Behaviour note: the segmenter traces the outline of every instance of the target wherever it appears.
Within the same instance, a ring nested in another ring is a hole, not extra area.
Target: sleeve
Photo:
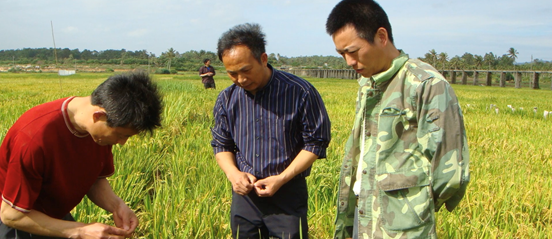
[[[216,75],[215,68],[212,66],[211,65],[213,76],[215,76]]]
[[[469,153],[466,136],[463,117],[457,98],[451,86],[445,80],[431,79],[422,83],[418,103],[418,130],[417,134],[418,140],[423,149],[422,153],[431,160],[433,176],[432,188],[434,197],[435,209],[437,212],[444,203],[450,212],[457,206],[464,195],[469,181]]]
[[[20,134],[14,138],[14,140],[11,144],[7,173],[2,194],[2,199],[14,208],[23,212],[29,212],[32,208],[41,190],[43,180],[44,162],[43,152],[41,148],[37,146],[27,137]]]
[[[302,123],[303,130],[302,135],[305,144],[303,150],[311,152],[319,156],[319,158],[326,158],[326,150],[331,140],[331,123],[323,101],[321,97],[314,87],[311,86],[311,90],[305,94],[304,99]]]
[[[203,74],[203,70],[204,68],[202,65],[199,69],[199,75],[202,75]]]
[[[224,102],[228,100],[223,90],[219,95],[215,104],[213,111],[214,118],[215,122],[214,126],[211,130],[212,134],[212,138],[211,145],[213,148],[215,155],[220,152],[235,152],[236,148],[235,143],[232,137],[229,127],[228,117]]]
[[[115,170],[114,171],[113,155],[111,149],[112,151],[112,146],[108,146],[109,150],[106,150],[103,165],[104,166],[99,177],[99,178],[103,178],[108,177],[113,175]]]

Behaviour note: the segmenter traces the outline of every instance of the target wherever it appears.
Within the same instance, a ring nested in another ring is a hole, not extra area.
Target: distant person
[[[353,69],[360,74],[356,112],[352,132],[346,144],[339,185],[335,238],[436,238],[435,214],[444,204],[449,211],[454,209],[464,196],[469,179],[469,153],[463,117],[456,95],[443,76],[431,66],[417,59],[411,59],[405,53],[394,46],[390,23],[384,10],[373,0],[343,0],[337,4],[328,17],[326,24],[327,33],[332,36],[337,51]]]
[[[199,74],[202,78],[202,83],[204,84],[204,88],[206,89],[213,88],[211,89],[216,89],[215,82],[213,77],[216,73],[214,67],[210,66],[211,62],[210,59],[204,59],[204,66],[201,66],[199,70]]]
[[[124,145],[130,137],[144,131],[151,132],[160,125],[162,102],[156,86],[146,73],[135,72],[110,77],[96,88],[91,96],[63,98],[36,106],[24,113],[8,131],[0,147],[0,190],[2,194],[0,233],[0,238],[32,239],[37,238],[123,238],[131,236],[138,224],[137,216],[113,191],[106,178],[114,174],[112,146],[116,144]],[[86,195],[95,204],[112,213],[115,227],[99,223],[88,224],[75,222],[70,212]]]
[[[218,56],[223,63],[230,78],[234,83],[219,94],[214,109],[215,126],[212,130],[213,139],[211,143],[218,163],[232,185],[231,224],[233,238],[284,238],[289,239],[308,238],[307,212],[308,206],[308,191],[305,177],[309,176],[311,166],[316,159],[326,157],[326,149],[330,141],[330,122],[323,102],[317,90],[308,82],[294,75],[274,69],[268,62],[268,57],[265,51],[265,36],[259,25],[247,23],[233,27],[222,35],[218,42]]]

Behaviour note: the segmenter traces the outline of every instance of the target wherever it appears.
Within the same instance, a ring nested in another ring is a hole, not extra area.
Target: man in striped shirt
[[[264,34],[258,24],[242,24],[234,27],[223,34],[218,43],[218,55],[234,84],[221,92],[214,107],[215,126],[212,130],[213,139],[212,144],[217,162],[232,184],[231,226],[233,238],[308,238],[307,209],[308,194],[305,177],[309,175],[311,166],[316,159],[326,157],[326,149],[330,141],[330,121],[320,95],[310,83],[294,75],[274,69],[268,62],[265,46]]]

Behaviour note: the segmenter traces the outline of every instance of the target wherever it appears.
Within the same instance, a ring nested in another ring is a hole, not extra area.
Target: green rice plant
[[[543,110],[552,111],[552,91],[463,85],[453,85],[464,113],[470,153],[471,181],[464,199],[452,213],[443,209],[437,213],[437,230],[440,238],[552,238],[552,211],[551,207],[552,167],[552,116],[544,119]],[[115,167],[115,173],[109,180],[114,190],[137,213],[140,223],[135,233],[135,238],[231,238],[230,223],[231,185],[216,163],[210,143],[213,124],[212,109],[219,92],[233,83],[221,72],[216,77],[217,90],[205,90],[196,72],[173,75],[153,75],[164,97],[163,126],[151,135],[139,135],[131,138],[126,145],[113,147]],[[353,80],[307,78],[322,95],[332,123],[332,140],[327,151],[327,158],[316,160],[307,181],[309,188],[309,238],[329,238],[333,235],[339,175],[345,142],[349,136],[353,121],[358,83]],[[0,73],[0,139],[4,137],[8,129],[23,112],[38,104],[71,95],[82,96],[89,95],[93,89],[111,74],[83,74],[61,77],[55,74],[28,74]],[[85,198],[72,212],[78,221],[113,223],[111,215]]]

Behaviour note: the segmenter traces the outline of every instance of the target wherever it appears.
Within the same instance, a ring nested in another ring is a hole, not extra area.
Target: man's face
[[[332,37],[337,51],[355,71],[365,77],[370,77],[386,70],[386,67],[383,48],[381,42],[376,36],[372,45],[367,41],[359,37],[355,28],[349,25],[347,25],[335,33]]]
[[[206,62],[205,63],[206,66],[210,66],[211,61],[209,60]]]
[[[108,145],[116,145],[114,144],[124,145],[130,137],[139,133],[138,131],[130,128],[122,127],[109,127],[105,121],[100,121],[95,123],[93,131],[90,134],[96,143],[103,146]]]
[[[222,60],[230,79],[238,86],[254,94],[268,83],[270,77],[267,78],[265,73],[267,68],[267,56],[265,52],[261,57],[261,63],[256,60],[248,47],[243,45],[237,45],[223,53]]]

